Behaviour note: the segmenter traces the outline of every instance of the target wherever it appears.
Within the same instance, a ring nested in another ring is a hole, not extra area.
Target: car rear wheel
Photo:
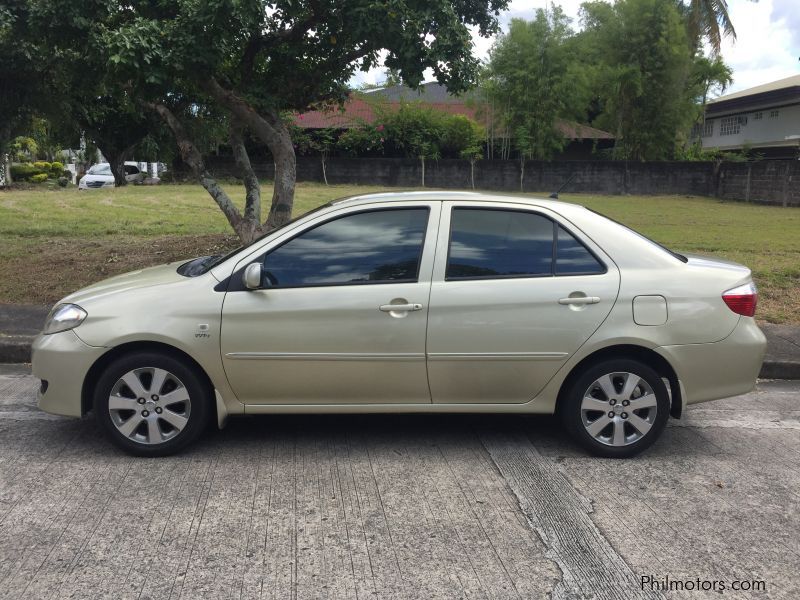
[[[107,436],[113,443],[127,452],[141,456],[164,456],[177,452],[196,439],[203,432],[210,418],[211,392],[206,384],[193,369],[177,358],[164,354],[147,352],[126,355],[111,363],[100,377],[95,389],[94,406],[96,418]]]
[[[570,387],[560,408],[561,416],[566,427],[577,441],[595,455],[613,458],[624,458],[634,456],[647,448],[659,437],[666,425],[670,410],[670,399],[664,382],[652,368],[635,360],[619,359],[601,362],[586,369]]]

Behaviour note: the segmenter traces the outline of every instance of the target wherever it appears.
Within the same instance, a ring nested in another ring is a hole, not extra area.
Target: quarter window
[[[528,212],[484,209],[457,208],[452,211],[450,244],[446,274],[448,280],[458,279],[539,276],[552,274],[553,244],[553,222],[543,216]]]
[[[572,235],[560,226],[558,226],[556,272],[557,275],[578,274],[589,274],[604,273],[606,269],[585,246]]]
[[[301,234],[267,254],[264,261],[265,276],[270,286],[285,287],[410,282],[417,281],[429,211],[425,208],[410,208],[373,211],[353,214],[329,221]]]

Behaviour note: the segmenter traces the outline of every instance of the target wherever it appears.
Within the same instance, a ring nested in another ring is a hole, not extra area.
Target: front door
[[[443,212],[431,293],[427,348],[429,380],[434,403],[524,403],[533,399],[560,367],[596,330],[611,310],[618,294],[619,276],[617,268],[602,252],[545,211],[503,205],[465,206],[449,202]]]
[[[263,289],[227,292],[223,306],[221,348],[224,367],[232,388],[244,404],[325,404],[430,403],[430,396],[426,373],[425,340],[431,275],[440,203],[417,202],[389,208],[353,208],[329,218],[322,217],[296,236],[269,249],[258,260],[264,263]],[[246,266],[238,265],[234,278]]]

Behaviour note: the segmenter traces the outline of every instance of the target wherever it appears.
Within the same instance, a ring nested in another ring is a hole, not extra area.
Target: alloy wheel
[[[111,421],[116,428],[124,437],[141,444],[156,445],[169,441],[179,435],[184,429],[189,421],[191,410],[191,399],[187,388],[179,378],[165,369],[151,367],[134,369],[121,376],[112,387],[108,400],[108,409]]]
[[[641,377],[631,372],[616,372],[606,374],[598,378],[591,384],[583,395],[581,403],[581,418],[583,425],[590,436],[604,445],[618,447],[634,444],[646,436],[655,423],[657,412],[657,397],[651,386]]]

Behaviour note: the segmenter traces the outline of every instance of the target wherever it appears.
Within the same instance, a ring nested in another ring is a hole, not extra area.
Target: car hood
[[[177,273],[178,266],[186,261],[178,261],[172,263],[133,271],[112,277],[89,286],[75,292],[64,298],[61,302],[68,302],[80,305],[115,294],[130,292],[134,290],[155,286],[164,285],[187,280]]]

